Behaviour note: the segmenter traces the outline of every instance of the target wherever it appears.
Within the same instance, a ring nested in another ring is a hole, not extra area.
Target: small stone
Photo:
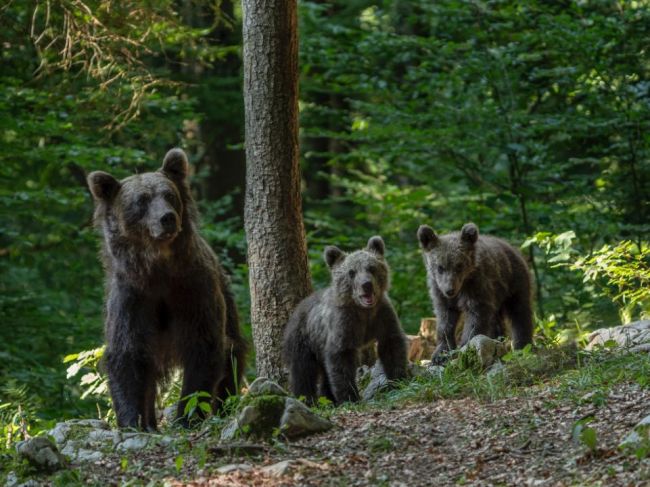
[[[126,435],[123,441],[117,445],[116,449],[120,451],[139,450],[145,448],[148,444],[150,438],[147,434],[134,433]]]
[[[295,438],[326,431],[332,428],[333,424],[329,421],[320,417],[314,413],[306,406],[298,400],[291,398],[287,398],[285,405],[285,409],[280,420],[280,430],[285,437],[290,438]]]
[[[221,467],[217,468],[217,472],[221,474],[227,474],[236,471],[249,471],[253,468],[248,464],[229,464]]]
[[[288,396],[287,391],[281,387],[281,386],[265,377],[259,377],[250,384],[248,390],[248,394],[253,396],[266,395],[271,395]]]
[[[14,471],[10,471],[7,475],[6,479],[5,480],[5,487],[13,487],[17,485],[19,481],[18,477]]]
[[[468,348],[473,348],[477,353],[480,363],[483,368],[486,368],[490,366],[507,353],[508,349],[505,343],[488,337],[484,335],[476,335],[464,346],[461,348],[461,352],[467,352]]]
[[[246,428],[247,425],[249,430],[254,423],[261,419],[261,414],[257,408],[249,405],[243,408],[241,412],[227,425],[223,428],[221,435],[221,440],[228,441],[237,438]]]
[[[501,376],[505,376],[506,372],[507,372],[507,368],[504,363],[498,360],[488,368],[487,373],[487,378],[492,379]]]
[[[262,473],[276,477],[278,477],[286,474],[289,469],[293,464],[293,460],[285,460],[262,468],[261,471]]]
[[[650,439],[650,414],[644,418],[636,425],[634,427],[632,431],[626,435],[619,445],[620,448],[636,448]]]
[[[56,446],[49,438],[43,437],[37,437],[19,442],[16,446],[16,450],[19,456],[28,460],[30,464],[38,469],[52,472],[65,467],[66,463],[65,459]]]
[[[378,392],[387,386],[389,382],[385,374],[381,364],[378,360],[371,369],[370,380],[368,384],[362,393],[362,398],[365,400],[370,400],[374,398]]]
[[[80,462],[92,462],[100,460],[104,458],[104,454],[100,451],[96,451],[84,449],[78,449],[75,459]]]

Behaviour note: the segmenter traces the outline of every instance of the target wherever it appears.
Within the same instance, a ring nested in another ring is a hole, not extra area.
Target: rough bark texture
[[[247,169],[246,173],[245,224],[248,246],[248,256],[251,299],[251,317],[258,375],[284,381],[281,353],[283,328],[293,308],[311,292],[311,287],[301,206],[298,140],[298,53],[296,0],[243,0],[244,88]]]

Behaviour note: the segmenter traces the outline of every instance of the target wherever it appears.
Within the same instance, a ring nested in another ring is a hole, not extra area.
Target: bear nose
[[[165,230],[175,230],[176,224],[176,215],[172,212],[166,212],[160,219],[161,224]]]
[[[371,281],[364,281],[361,286],[363,291],[367,294],[371,293],[373,290],[373,286]]]

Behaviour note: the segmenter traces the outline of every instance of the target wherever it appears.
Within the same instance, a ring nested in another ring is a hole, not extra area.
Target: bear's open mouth
[[[362,305],[366,307],[371,307],[375,305],[376,301],[376,299],[373,293],[368,293],[366,294],[362,294],[358,297]]]
[[[171,231],[167,232],[164,232],[154,236],[154,240],[155,240],[160,243],[166,243],[170,242],[174,239],[175,239],[179,232],[177,231]]]

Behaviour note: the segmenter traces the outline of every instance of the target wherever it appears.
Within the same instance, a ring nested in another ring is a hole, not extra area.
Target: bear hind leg
[[[531,300],[529,296],[514,296],[507,304],[507,308],[511,323],[512,340],[514,349],[519,349],[523,348],[527,345],[532,343],[533,330],[534,326],[533,324]]]

